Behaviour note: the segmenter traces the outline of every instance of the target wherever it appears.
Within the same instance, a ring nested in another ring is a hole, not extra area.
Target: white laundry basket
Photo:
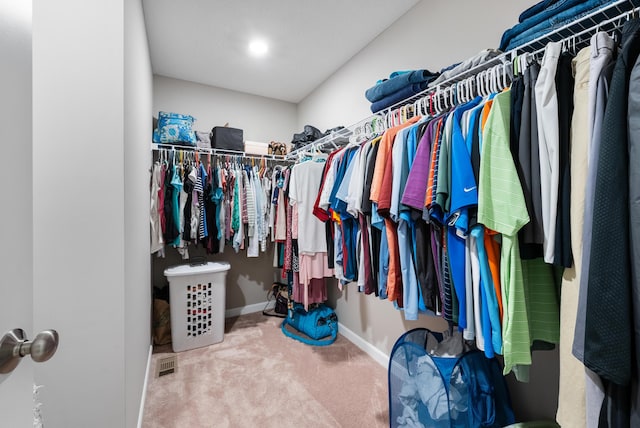
[[[229,263],[210,262],[200,265],[182,265],[166,269],[163,274],[169,279],[172,346],[174,352],[178,352],[210,345],[222,341],[224,337],[226,276],[230,267]]]

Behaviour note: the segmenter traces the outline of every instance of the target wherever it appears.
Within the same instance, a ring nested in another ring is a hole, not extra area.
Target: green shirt
[[[478,192],[478,222],[495,231],[502,234],[502,240],[500,272],[504,313],[502,329],[504,362],[504,374],[509,373],[516,365],[530,365],[531,361],[529,324],[525,296],[524,284],[517,233],[530,220],[527,210],[523,193],[515,165],[510,150],[510,90],[495,96],[483,133]]]

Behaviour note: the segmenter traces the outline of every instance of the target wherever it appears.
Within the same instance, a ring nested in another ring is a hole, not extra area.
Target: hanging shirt
[[[325,236],[325,224],[313,215],[313,206],[320,186],[324,164],[323,162],[311,161],[308,161],[295,165],[292,170],[289,186],[289,192],[290,204],[298,204],[298,229],[299,233],[298,246],[300,254],[311,254],[327,251]]]
[[[198,169],[198,175],[195,187],[195,189],[198,194],[198,201],[200,210],[199,239],[204,240],[208,235],[208,231],[206,221],[206,213],[204,201],[204,185],[207,179],[207,174],[201,162]]]
[[[367,142],[362,145],[358,151],[352,173],[353,178],[348,184],[346,199],[347,205],[347,211],[353,216],[357,218],[358,214],[362,212],[362,199],[364,186],[366,163],[367,154],[371,148],[371,142]]]
[[[161,185],[162,167],[161,163],[157,162],[153,166],[151,191],[150,212],[151,240],[151,254],[161,251],[164,247],[164,241],[160,219],[160,193],[162,192]]]
[[[412,160],[412,164],[416,167],[411,167],[402,196],[402,203],[416,209],[422,209],[424,205],[428,179],[431,168],[431,147],[435,126],[438,121],[434,119],[428,124]]]
[[[509,90],[495,96],[484,130],[482,148],[478,197],[478,222],[502,234],[501,269],[501,279],[505,312],[503,322],[504,359],[505,363],[504,374],[514,370],[518,378],[526,378],[526,374],[514,369],[517,365],[531,365],[530,338],[525,299],[522,268],[517,237],[517,233],[529,220],[526,205],[509,145],[510,97]]]
[[[463,114],[478,105],[481,100],[479,97],[470,102],[457,108],[451,116],[451,136],[448,152],[450,156],[447,162],[450,169],[448,175],[443,168],[440,173],[446,174],[450,184],[448,188],[442,187],[443,191],[438,191],[443,198],[447,198],[449,202],[441,202],[450,207],[445,213],[449,211],[445,221],[447,222],[449,259],[450,271],[459,306],[459,315],[458,324],[461,329],[467,329],[467,305],[472,308],[473,301],[467,302],[466,247],[465,241],[467,236],[469,223],[468,208],[477,204],[477,187],[473,173],[470,156],[462,130],[461,121]]]

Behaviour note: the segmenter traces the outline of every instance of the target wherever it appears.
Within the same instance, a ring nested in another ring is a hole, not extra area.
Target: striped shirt
[[[495,96],[484,130],[480,168],[480,177],[478,193],[478,222],[495,231],[502,234],[502,242],[500,271],[504,312],[503,327],[504,374],[508,373],[517,365],[531,365],[530,334],[525,297],[524,282],[517,233],[529,220],[523,192],[510,150],[510,92],[506,91]]]

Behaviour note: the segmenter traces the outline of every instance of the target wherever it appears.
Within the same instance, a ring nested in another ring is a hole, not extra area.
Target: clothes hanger
[[[383,114],[384,121],[384,125],[385,129],[388,129],[392,127],[390,123],[391,117],[390,119],[391,112],[392,111],[388,110]]]
[[[399,124],[404,124],[407,120],[407,111],[406,106],[402,105],[398,110],[399,110]]]
[[[502,64],[502,88],[503,90],[509,86],[509,80],[507,74],[507,64],[506,62]]]
[[[434,115],[433,104],[433,93],[429,94],[423,98],[423,100],[425,115],[433,117]]]
[[[471,76],[469,79],[469,87],[470,87],[473,98],[475,98],[479,96],[478,88],[477,85],[477,81],[474,76]]]
[[[518,56],[517,59],[517,64],[519,75],[524,75],[525,70],[528,66],[527,61],[527,53],[523,53],[523,54]]]
[[[492,92],[493,91],[491,91],[489,75],[489,70],[486,70],[483,75],[483,84],[486,91],[490,96]]]
[[[421,107],[423,111],[425,116],[433,116],[431,108],[431,103],[432,95],[431,93],[429,94],[424,96],[421,101],[422,106]]]
[[[488,95],[491,95],[493,93],[490,82],[490,70],[486,70],[483,75],[483,83],[486,91]]]
[[[475,82],[477,92],[482,98],[486,97],[486,95],[483,88],[482,81],[482,72],[480,72],[475,76],[476,84]]]
[[[396,110],[392,110],[392,117],[394,126],[397,126],[401,124],[402,123],[401,120],[400,110],[398,109],[394,109]]]
[[[471,99],[467,82],[467,80],[465,79],[460,82],[460,86],[462,90],[461,92],[464,98],[464,102],[466,103],[470,101]]]
[[[349,140],[349,144],[355,143],[359,143],[364,137],[365,139],[365,135],[364,135],[366,131],[361,126],[357,126],[349,137],[348,140]]]
[[[374,137],[377,134],[378,124],[377,125],[378,117],[376,116],[374,116],[369,123],[371,131],[370,136],[369,134],[368,139],[370,139]]]
[[[387,130],[386,123],[384,119],[384,117],[380,117],[380,116],[376,118],[376,124],[377,132],[380,134],[384,133]]]
[[[467,77],[460,82],[465,101],[464,102],[466,103],[472,100],[473,96],[472,98],[470,88],[469,86],[468,79]]]
[[[424,114],[422,114],[421,108],[422,102],[422,98],[418,98],[412,105],[412,109],[413,109],[414,116],[424,116]]]
[[[491,78],[492,90],[495,93],[499,92],[498,75],[496,68],[492,68],[490,74]]]
[[[460,81],[455,83],[455,86],[456,100],[461,103],[465,103],[466,98],[465,94],[464,89]]]
[[[458,103],[457,96],[455,91],[453,87],[451,87],[450,95],[451,99],[450,98],[451,104],[451,108],[455,107]]]
[[[442,94],[443,96],[443,111],[447,111],[451,107],[450,104],[450,98],[449,94],[450,90],[450,87],[448,87],[444,89]]]
[[[469,99],[469,101],[473,100],[476,96],[475,89],[474,84],[475,86],[475,78],[472,76],[465,80],[466,88]]]
[[[436,88],[436,111],[440,114],[444,112],[443,104],[444,102],[444,91],[441,90],[439,85],[437,90]]]
[[[393,110],[390,109],[388,112],[388,117],[387,115],[388,120],[387,123],[387,127],[390,128],[394,127],[394,114]]]
[[[413,108],[412,104],[408,104],[404,106],[403,124],[404,123],[405,123],[410,119],[416,116],[415,111]]]
[[[451,87],[447,87],[443,92],[443,97],[444,95],[443,101],[446,102],[442,105],[445,107],[445,111],[450,110],[452,106],[452,102],[453,98],[452,93],[452,89]]]
[[[448,88],[444,88],[442,91],[442,110],[443,112],[449,109],[448,103],[449,99],[448,94]]]
[[[464,88],[465,86],[465,91],[468,101],[471,101],[474,97],[472,84],[473,80],[472,78],[466,78],[463,82]]]
[[[381,120],[379,115],[374,115],[371,121],[372,133],[372,137],[374,133],[375,134],[379,134],[381,127],[383,127],[383,121]]]
[[[501,68],[504,68],[499,64],[495,67],[496,81],[496,86],[499,92],[506,88],[506,85],[503,85],[504,81],[503,80],[503,75],[501,72]]]

